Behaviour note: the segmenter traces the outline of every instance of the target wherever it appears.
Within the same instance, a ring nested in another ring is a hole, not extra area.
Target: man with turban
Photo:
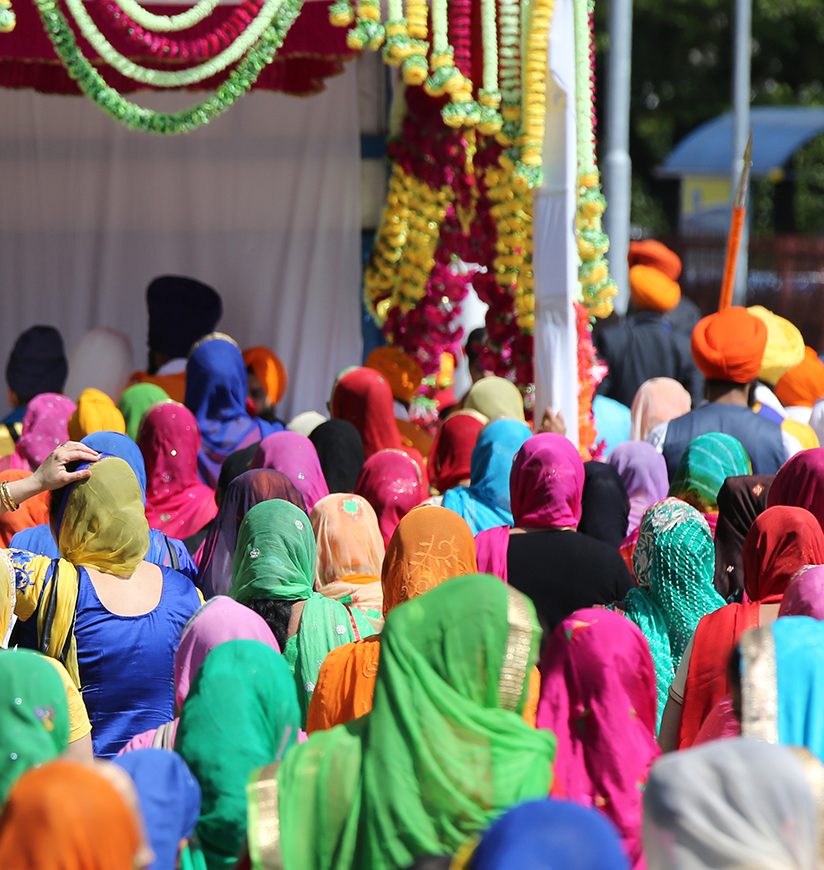
[[[599,331],[595,337],[596,348],[608,365],[609,372],[597,392],[630,407],[638,389],[645,381],[657,377],[668,377],[679,381],[697,401],[701,394],[701,377],[692,365],[687,338],[674,330],[667,316],[679,303],[682,293],[676,279],[680,275],[681,263],[677,255],[660,243],[651,240],[630,245],[629,272],[631,307],[629,315],[622,323]]]
[[[813,406],[824,397],[824,365],[813,348],[806,346],[803,358],[799,364],[784,373],[775,385],[775,393],[783,405],[788,416],[800,422],[809,423]]]
[[[0,424],[0,457],[9,455],[14,452],[16,442],[22,433],[22,422],[28,402],[42,393],[62,393],[68,374],[68,365],[61,334],[55,327],[44,325],[35,325],[24,331],[17,339],[7,361],[6,374],[8,389],[8,400],[13,410]]]
[[[149,319],[148,342],[149,354],[147,372],[134,373],[130,383],[152,383],[163,388],[172,400],[183,403],[185,396],[185,376],[186,360],[193,345],[203,337],[215,331],[223,312],[221,297],[213,288],[195,279],[183,276],[166,275],[154,279],[147,288],[147,303]]]
[[[694,329],[691,344],[695,363],[706,379],[705,390],[705,403],[684,415],[657,427],[648,438],[663,454],[672,477],[686,447],[699,435],[716,432],[729,434],[741,441],[750,457],[754,474],[774,474],[787,458],[790,452],[785,445],[780,424],[762,415],[755,414],[749,406],[753,386],[760,372],[768,337],[768,330],[765,322],[742,307],[731,307],[703,318]]]
[[[267,347],[256,346],[243,351],[244,362],[247,368],[249,401],[254,408],[255,415],[269,423],[284,423],[277,417],[276,407],[286,393],[288,382],[287,370],[281,359]]]

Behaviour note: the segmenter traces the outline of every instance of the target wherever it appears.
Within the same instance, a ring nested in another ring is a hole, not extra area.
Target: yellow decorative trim
[[[280,845],[280,833],[277,774],[280,763],[276,762],[264,767],[257,771],[247,785],[248,833],[247,837],[250,860],[252,870],[283,870],[283,860]]]
[[[740,643],[742,666],[742,735],[774,743],[778,743],[778,722],[777,673],[774,636],[770,625],[748,631],[742,638]]]
[[[533,625],[526,599],[521,593],[507,585],[508,605],[508,618],[509,632],[503,664],[499,680],[499,696],[501,707],[506,710],[517,711],[523,697],[532,644]]]

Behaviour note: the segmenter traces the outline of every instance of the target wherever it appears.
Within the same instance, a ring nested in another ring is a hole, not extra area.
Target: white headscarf
[[[820,807],[805,765],[792,748],[747,738],[722,740],[662,757],[652,768],[645,791],[643,835],[648,870],[741,870],[814,870],[819,867],[820,829]],[[820,773],[821,764],[810,755],[810,761]]]
[[[130,340],[123,334],[110,328],[95,328],[86,333],[71,355],[67,382],[65,388],[65,394],[71,398],[76,399],[84,389],[95,388],[107,394],[116,404],[127,384],[133,370],[133,358]]]
[[[308,411],[299,414],[290,421],[287,426],[288,430],[308,437],[314,429],[327,421],[327,418],[315,411]]]

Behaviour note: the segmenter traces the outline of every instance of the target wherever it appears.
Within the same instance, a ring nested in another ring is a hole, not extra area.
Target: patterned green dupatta
[[[548,795],[556,741],[550,733],[529,727],[519,716],[525,702],[530,673],[536,661],[541,633],[533,606],[524,596],[489,575],[468,575],[450,581],[394,609],[386,620],[372,713],[354,722],[316,735],[288,755],[274,777],[270,769],[250,784],[250,851],[255,869],[285,866],[291,870],[368,867],[372,870],[403,868],[423,854],[451,854],[482,831],[503,810],[526,799]]]

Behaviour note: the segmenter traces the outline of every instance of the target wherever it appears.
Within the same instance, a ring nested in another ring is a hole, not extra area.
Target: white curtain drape
[[[281,356],[289,372],[289,390],[278,411],[285,416],[314,408],[323,410],[336,372],[360,361],[360,184],[357,85],[353,63],[342,76],[329,80],[326,92],[306,99],[255,91],[210,125],[183,137],[158,138],[124,129],[85,98],[49,96],[29,92],[0,90],[0,368],[17,334],[32,323],[51,323],[62,330],[69,352],[91,326],[108,326],[125,332],[133,343],[135,368],[145,367],[147,322],[144,289],[153,276],[164,273],[188,274],[214,285],[223,295],[225,313],[220,327],[244,345],[267,344]],[[202,94],[138,94],[135,99],[160,109],[179,108],[202,99]]]

